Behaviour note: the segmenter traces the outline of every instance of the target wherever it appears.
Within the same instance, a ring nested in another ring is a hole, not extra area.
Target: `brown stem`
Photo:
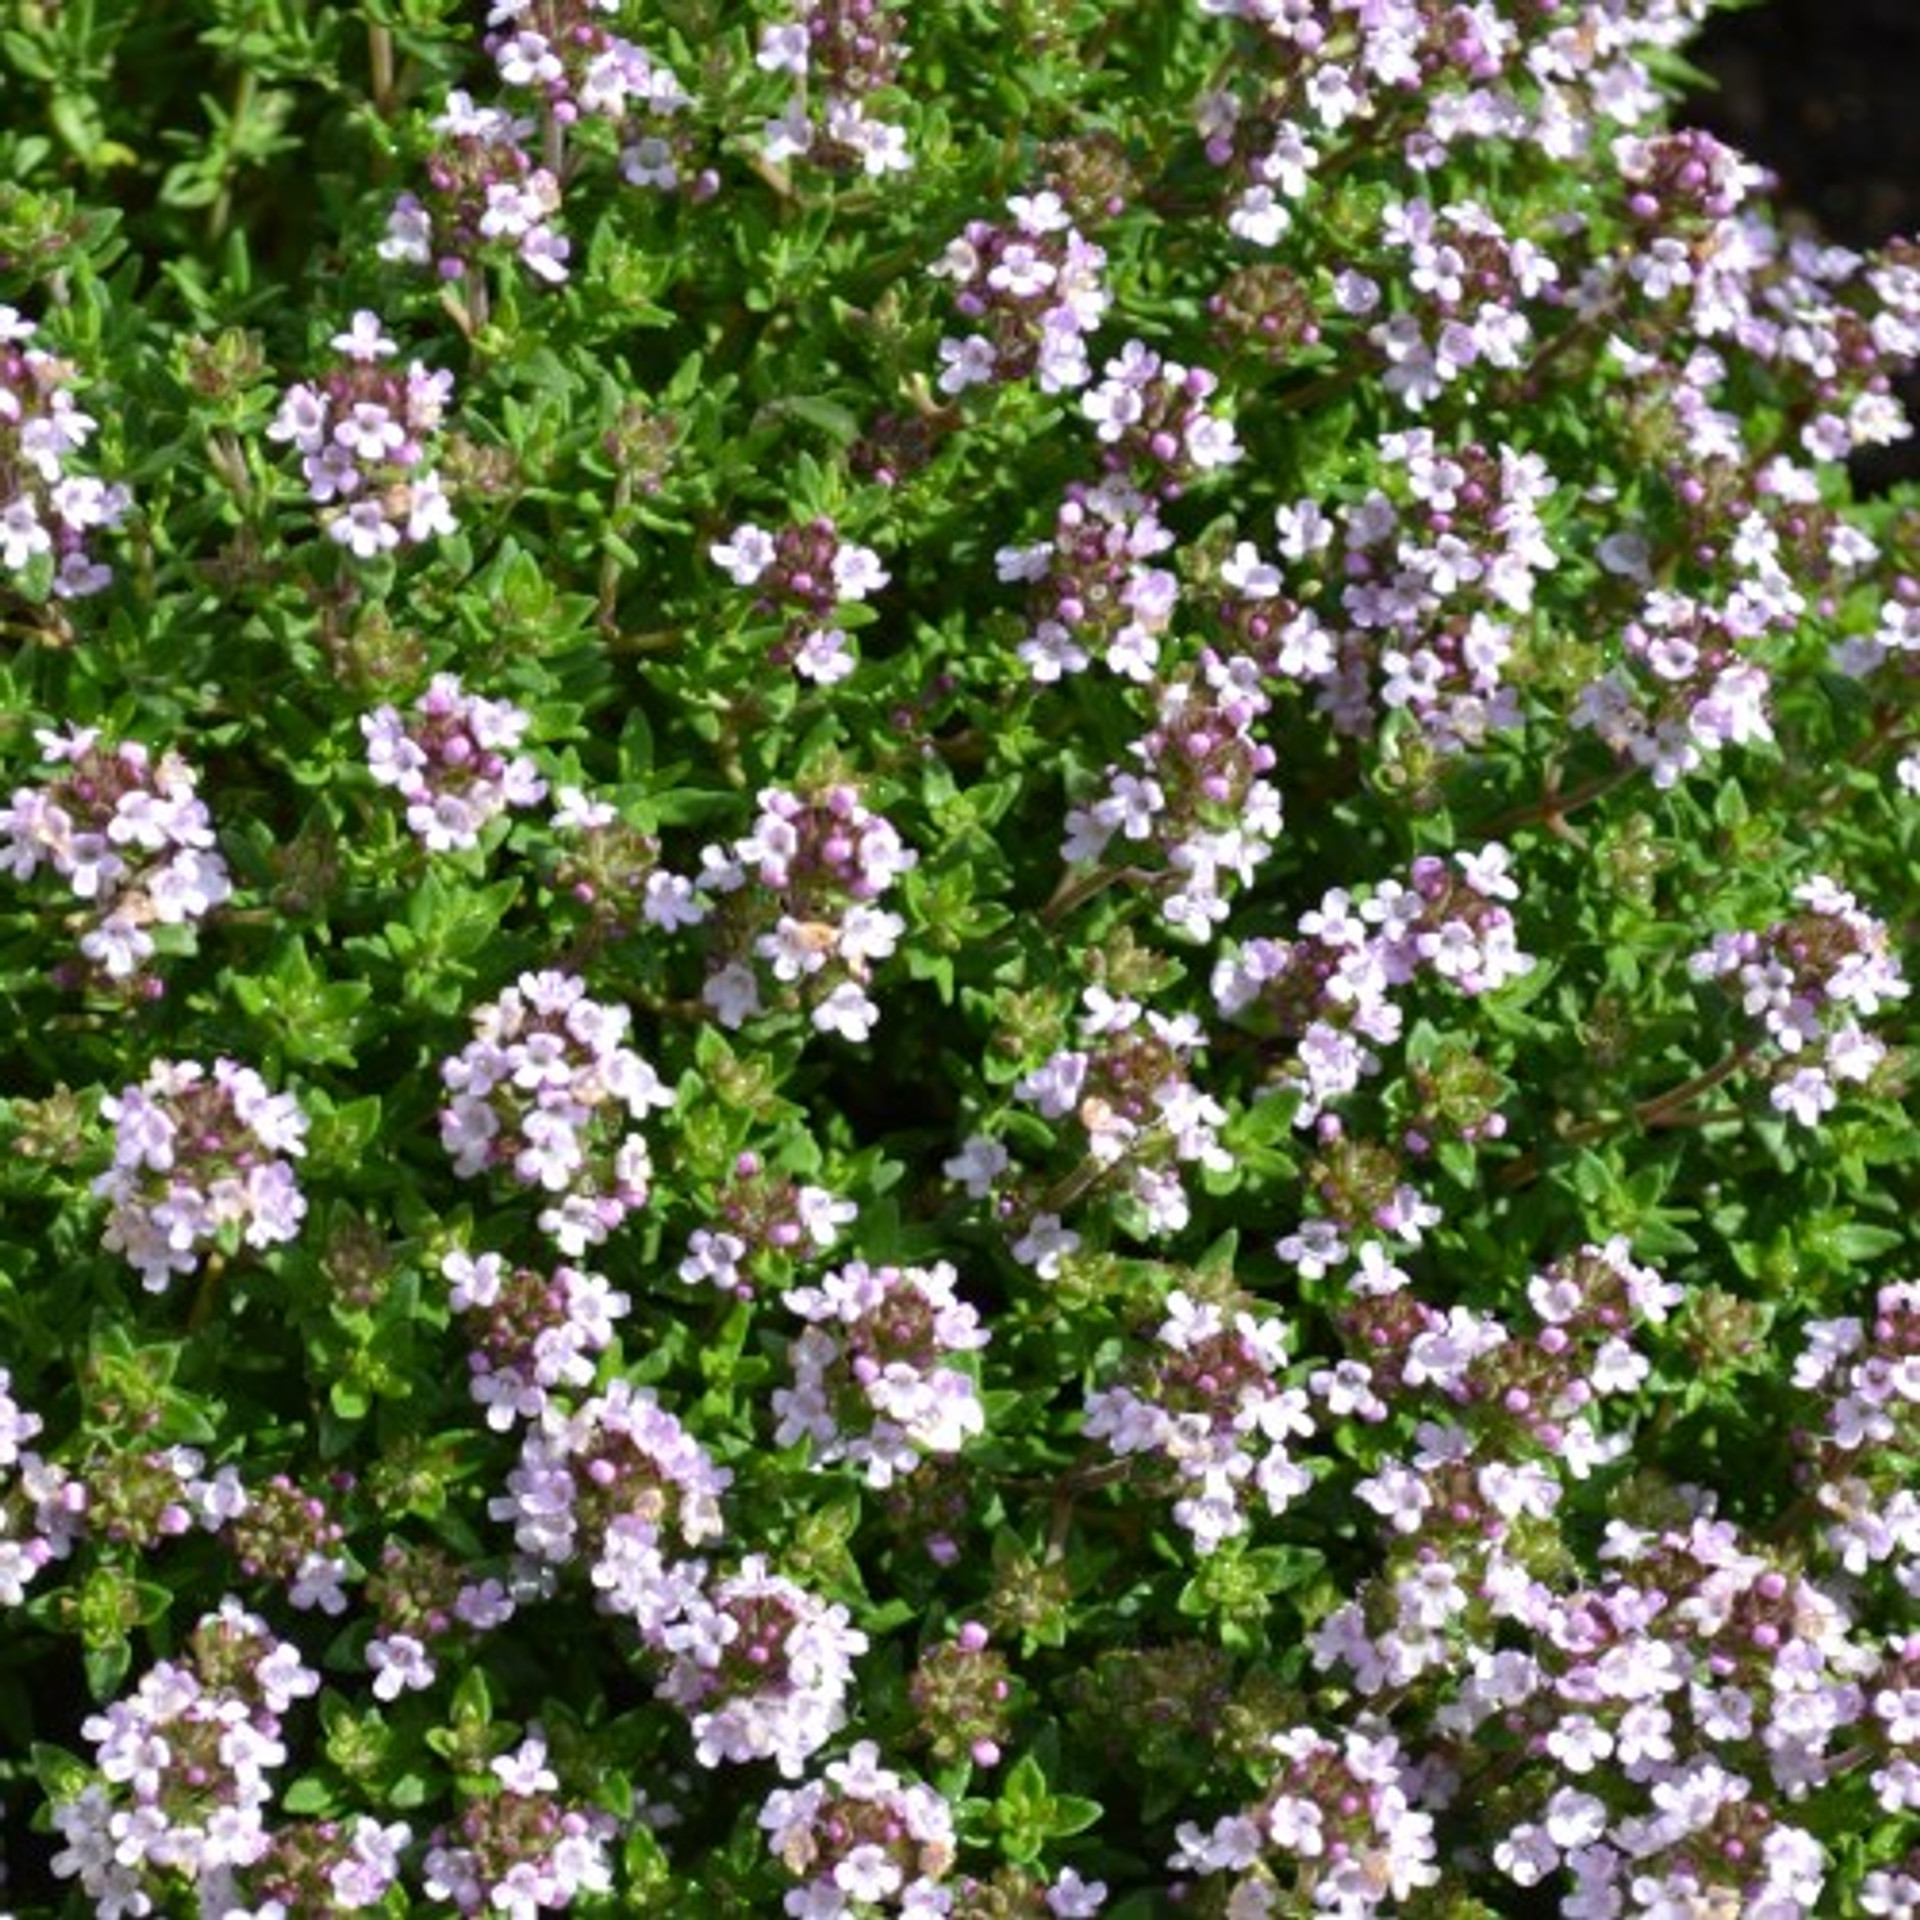
[[[371,95],[376,113],[383,119],[391,119],[395,107],[394,91],[395,77],[392,29],[379,23],[368,22],[368,47]]]
[[[1098,867],[1076,879],[1070,874],[1064,877],[1054,893],[1040,910],[1039,917],[1044,924],[1054,925],[1068,913],[1113,885],[1124,881],[1139,883],[1150,881],[1154,876],[1144,869],[1129,867],[1111,868]]]
[[[1557,772],[1550,777],[1547,790],[1540,798],[1500,816],[1484,830],[1487,837],[1498,839],[1517,827],[1537,821],[1545,823],[1551,832],[1563,835],[1565,815],[1601,798],[1633,778],[1637,769],[1627,766],[1596,777],[1569,793],[1562,793],[1557,786]]]
[[[1554,1145],[1569,1148],[1581,1146],[1632,1125],[1648,1130],[1673,1128],[1701,1123],[1710,1117],[1684,1111],[1699,1096],[1726,1081],[1747,1064],[1756,1049],[1752,1042],[1737,1047],[1713,1066],[1636,1105],[1628,1113],[1603,1116],[1583,1123],[1561,1135]],[[1543,1170],[1543,1151],[1537,1147],[1503,1169],[1494,1184],[1497,1191],[1514,1191],[1531,1183]]]

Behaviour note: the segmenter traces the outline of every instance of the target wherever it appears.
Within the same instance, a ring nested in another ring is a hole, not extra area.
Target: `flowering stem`
[[[1497,818],[1486,830],[1488,837],[1500,838],[1518,826],[1539,822],[1544,823],[1550,832],[1566,837],[1563,823],[1567,814],[1603,797],[1633,778],[1637,768],[1618,767],[1565,794],[1558,789],[1559,771],[1556,765],[1549,770],[1544,792],[1538,799]]]
[[[258,84],[254,69],[243,66],[236,82],[232,110],[224,138],[219,186],[208,212],[206,237],[209,244],[218,243],[226,234],[230,221],[232,202],[232,182],[236,167],[235,155],[245,123],[253,108]]]
[[[611,639],[615,633],[615,612],[623,564],[609,545],[602,553],[598,583],[596,617],[603,634]],[[617,525],[624,520],[632,502],[633,480],[631,472],[623,468],[616,481],[609,518],[610,523]]]
[[[1119,882],[1148,882],[1154,877],[1145,870],[1132,867],[1107,868],[1097,867],[1076,879],[1071,875],[1064,877],[1054,893],[1040,910],[1040,918],[1044,924],[1053,925],[1080,905]]]
[[[777,163],[757,154],[749,158],[749,166],[774,193],[783,204],[793,203],[798,197],[787,170]]]
[[[203,1328],[211,1318],[226,1263],[217,1251],[208,1255],[187,1319],[189,1333]]]
[[[1046,1192],[1036,1210],[1041,1213],[1059,1215],[1099,1184],[1103,1177],[1125,1163],[1124,1159],[1108,1163],[1089,1156]]]
[[[1651,1128],[1689,1123],[1681,1111],[1701,1094],[1721,1084],[1746,1065],[1755,1050],[1753,1043],[1743,1043],[1710,1068],[1658,1096],[1636,1105],[1633,1115],[1643,1127]]]
[[[391,28],[369,21],[368,30],[368,48],[371,95],[376,113],[383,119],[391,119],[394,107],[394,49]]]
[[[638,654],[666,652],[679,645],[685,637],[685,629],[677,626],[634,633],[608,632],[607,643],[612,652]],[[603,611],[603,624],[607,617]]]

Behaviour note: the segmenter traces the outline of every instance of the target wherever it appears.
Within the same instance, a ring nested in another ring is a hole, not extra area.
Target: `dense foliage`
[[[1920,247],[1854,254],[1781,225],[1760,170],[1669,116],[1707,0],[180,0],[21,0],[0,40],[0,1619],[1,1897],[20,1915],[455,1913],[1911,1915],[1920,1911],[1920,1295],[1907,977],[1920,846],[1920,506],[1852,494],[1849,455],[1908,433],[1893,385],[1920,355]]]

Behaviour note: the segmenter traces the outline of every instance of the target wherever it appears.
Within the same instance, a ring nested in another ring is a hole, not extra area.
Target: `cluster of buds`
[[[892,1911],[922,1915],[949,1911],[950,1894],[942,1887],[958,1848],[952,1811],[940,1793],[922,1783],[906,1784],[897,1773],[880,1765],[876,1742],[858,1741],[845,1759],[830,1763],[820,1778],[770,1794],[758,1817],[772,1851],[799,1885],[784,1898],[784,1912],[812,1920],[835,1920],[863,1912]]]
[[[1175,1869],[1236,1876],[1229,1911],[1248,1917],[1320,1911],[1363,1917],[1396,1908],[1441,1878],[1432,1816],[1415,1805],[1421,1794],[1416,1772],[1392,1735],[1373,1726],[1356,1727],[1335,1740],[1311,1727],[1297,1726],[1273,1735],[1270,1744],[1280,1765],[1266,1793],[1253,1809],[1223,1818],[1209,1831],[1187,1822],[1176,1831],[1180,1849],[1170,1860]]]
[[[480,262],[494,256],[515,257],[540,280],[556,285],[567,279],[570,244],[552,223],[561,203],[560,185],[552,171],[536,164],[525,143],[538,133],[534,122],[496,107],[477,106],[465,90],[453,90],[431,128],[440,138],[426,165],[427,197],[403,191],[389,213],[386,233],[376,250],[382,260],[431,268],[444,280],[461,280]]]
[[[1651,137],[1625,135],[1613,141],[1611,152],[1621,183],[1628,188],[1627,212],[1646,231],[1696,238],[1710,226],[1733,215],[1766,180],[1766,173],[1702,128],[1683,128]]]
[[[674,1093],[625,1041],[632,1021],[628,1009],[593,1001],[576,975],[547,971],[527,974],[474,1016],[475,1039],[439,1069],[449,1098],[440,1115],[440,1136],[460,1178],[478,1178],[496,1170],[550,1197],[538,1224],[570,1258],[602,1242],[649,1196],[653,1166],[645,1138],[628,1124],[674,1104]]]
[[[290,1095],[272,1095],[256,1071],[221,1057],[210,1071],[198,1062],[156,1061],[144,1082],[102,1100],[102,1114],[115,1128],[113,1165],[92,1183],[93,1193],[111,1204],[103,1245],[125,1256],[150,1292],[165,1292],[172,1275],[196,1272],[203,1253],[234,1238],[258,1250],[294,1239],[306,1209],[290,1159],[304,1154],[307,1123]]]
[[[67,1557],[80,1532],[86,1504],[86,1489],[26,1444],[38,1436],[45,1424],[40,1416],[21,1406],[11,1395],[11,1372],[0,1366],[0,1606],[19,1606],[29,1585],[50,1562]]]
[[[455,1823],[432,1834],[424,1863],[423,1889],[430,1899],[446,1902],[461,1914],[510,1911],[523,1916],[568,1908],[577,1897],[609,1893],[613,1883],[609,1848],[619,1823],[605,1811],[568,1804],[560,1798],[560,1780],[549,1765],[544,1732],[535,1725],[512,1751],[495,1756],[490,1763],[498,1789],[468,1800]]]
[[[66,732],[38,731],[43,763],[53,770],[40,786],[18,788],[0,815],[0,866],[22,881],[45,865],[64,880],[83,911],[80,952],[89,967],[113,981],[135,976],[156,951],[151,928],[188,926],[231,897],[230,877],[192,771],[176,753],[153,754],[136,741],[105,747],[97,729],[70,727]]]
[[[1190,1205],[1178,1168],[1186,1164],[1222,1172],[1234,1165],[1217,1132],[1228,1116],[1222,1106],[1190,1080],[1189,1064],[1205,1044],[1200,1022],[1190,1014],[1167,1016],[1097,985],[1086,988],[1080,1024],[1083,1046],[1059,1049],[1015,1084],[1015,1097],[1051,1121],[1073,1116],[1084,1133],[1086,1160],[1072,1183],[1079,1190],[1124,1167],[1134,1226],[1151,1238],[1179,1231],[1189,1222]]]
[[[1212,989],[1220,1013],[1266,1027],[1296,1044],[1294,1059],[1279,1081],[1302,1096],[1295,1123],[1305,1128],[1380,1067],[1365,1042],[1392,1043],[1400,1037],[1404,1015],[1395,995],[1430,973],[1456,991],[1477,998],[1529,972],[1535,962],[1519,948],[1508,902],[1519,898],[1505,848],[1493,842],[1476,853],[1419,857],[1410,870],[1408,884],[1386,881],[1357,905],[1345,888],[1330,889],[1319,906],[1301,917],[1297,939],[1256,939],[1223,958],[1214,969]]]
[[[1158,663],[1159,641],[1174,613],[1179,585],[1173,573],[1150,562],[1174,544],[1173,534],[1159,521],[1154,503],[1126,483],[1111,477],[1097,486],[1071,485],[1058,511],[1051,539],[1002,549],[995,556],[999,579],[1028,585],[1032,625],[1017,651],[1036,683],[1047,684],[1085,669],[1096,653],[1111,670],[1139,683],[1150,680]]]
[[[473,1579],[458,1558],[438,1547],[389,1538],[365,1589],[365,1601],[378,1622],[364,1649],[375,1700],[391,1701],[410,1691],[425,1691],[438,1680],[440,1656],[447,1643],[475,1638],[506,1623],[518,1609],[515,1599],[496,1578]]]
[[[1130,867],[1149,849],[1164,863],[1170,883],[1160,889],[1159,913],[1169,926],[1189,939],[1205,940],[1229,914],[1228,882],[1250,883],[1275,846],[1283,826],[1282,794],[1267,778],[1277,756],[1254,732],[1254,724],[1271,707],[1254,662],[1240,656],[1223,659],[1206,649],[1195,666],[1157,686],[1155,725],[1128,749],[1138,771],[1108,767],[1105,792],[1088,806],[1069,809],[1062,855],[1069,863],[1101,861],[1116,835],[1128,846]]]
[[[698,888],[717,905],[723,944],[732,950],[706,981],[702,996],[724,1026],[735,1029],[763,1010],[755,961],[762,963],[789,1000],[806,1005],[813,1029],[860,1043],[868,1038],[880,1014],[865,990],[874,965],[892,954],[906,925],[900,916],[875,904],[919,860],[886,819],[868,808],[853,785],[836,782],[805,796],[776,787],[760,790],[753,830],[730,845],[703,848]]]
[[[234,1467],[223,1467],[197,1491],[201,1520],[222,1534],[240,1568],[249,1578],[271,1580],[281,1586],[291,1607],[339,1616],[348,1604],[344,1587],[352,1569],[342,1549],[346,1531],[322,1498],[303,1489],[281,1473],[250,1489]]]
[[[857,168],[871,178],[912,169],[905,127],[869,116],[866,99],[894,87],[905,51],[899,39],[899,15],[880,0],[799,0],[796,17],[762,27],[755,62],[764,71],[791,75],[795,90],[781,116],[766,125],[763,152],[775,164],[802,157],[836,170]],[[810,112],[808,93],[812,92],[818,112]]]
[[[613,1342],[615,1322],[629,1311],[629,1296],[613,1290],[603,1276],[561,1264],[549,1276],[524,1267],[511,1267],[499,1253],[471,1254],[457,1250],[444,1257],[441,1268],[450,1285],[449,1304],[464,1317],[473,1343],[469,1359],[471,1397],[486,1410],[487,1425],[497,1432],[509,1432],[516,1421],[538,1421],[556,1390],[590,1387],[594,1382],[596,1357]]]
[[[1102,380],[1081,395],[1082,416],[1094,424],[1109,471],[1140,476],[1159,497],[1175,498],[1188,482],[1236,463],[1242,454],[1232,421],[1210,411],[1205,404],[1219,387],[1216,375],[1166,360],[1138,339],[1130,339],[1104,367]]]
[[[551,823],[559,846],[551,872],[555,883],[589,911],[598,938],[633,932],[640,923],[665,931],[696,924],[705,916],[689,880],[662,867],[658,839],[626,821],[611,803],[590,797],[578,787],[562,786],[555,790]]]
[[[72,471],[70,461],[95,433],[97,422],[75,404],[71,388],[73,368],[46,350],[29,345],[38,329],[11,306],[0,305],[0,502],[0,567],[67,600],[98,592],[111,581],[111,569],[90,556],[87,543],[97,532],[117,528],[132,502],[128,488]]]
[[[977,1620],[963,1622],[952,1639],[927,1648],[917,1661],[908,1686],[921,1741],[939,1763],[946,1765],[965,1760],[985,1769],[999,1764],[1011,1726],[1013,1683],[1008,1659],[992,1649],[990,1631]]]
[[[429,444],[439,429],[452,394],[452,375],[411,361],[404,373],[385,365],[399,351],[375,314],[363,309],[330,343],[343,359],[317,381],[291,386],[266,434],[272,440],[291,443],[299,453],[310,498],[324,509],[322,519],[329,537],[363,560],[454,531],[455,520],[439,475],[427,464]]]
[[[485,43],[504,85],[533,94],[541,103],[547,165],[561,173],[567,129],[588,116],[616,126],[621,143],[621,172],[628,183],[672,190],[683,180],[683,141],[673,123],[693,102],[672,69],[634,42],[610,30],[597,15],[618,15],[621,0],[492,0]]]
[[[772,1759],[785,1777],[799,1778],[807,1760],[845,1725],[854,1658],[868,1650],[868,1637],[852,1625],[848,1607],[825,1601],[771,1569],[762,1555],[748,1555],[735,1572],[701,1584],[686,1594],[679,1615],[648,1638],[670,1661],[655,1694],[686,1713],[700,1764],[707,1767]]]
[[[1206,303],[1211,335],[1222,351],[1252,353],[1277,366],[1319,343],[1322,331],[1311,289],[1297,274],[1272,264],[1262,263],[1238,268],[1226,275]]]
[[[286,1761],[281,1718],[296,1701],[317,1693],[321,1681],[290,1642],[279,1641],[263,1622],[230,1599],[200,1620],[189,1638],[186,1659],[162,1661],[144,1675],[132,1693],[81,1722],[82,1737],[94,1745],[96,1779],[53,1808],[53,1824],[66,1844],[51,1862],[57,1876],[77,1879],[100,1913],[135,1914],[163,1911],[223,1885],[226,1874],[259,1861],[271,1845],[264,1818],[273,1790],[266,1774]]]
[[[1770,1101],[1775,1109],[1810,1127],[1839,1103],[1839,1084],[1866,1082],[1886,1057],[1885,1044],[1860,1024],[1909,992],[1885,925],[1861,909],[1852,894],[1820,875],[1794,889],[1804,911],[1759,932],[1744,930],[1716,934],[1708,947],[1689,957],[1694,978],[1722,980],[1739,996],[1743,1013],[1759,1021],[1774,1052]]]
[[[873,550],[840,538],[831,519],[820,518],[799,526],[785,527],[772,534],[749,523],[736,528],[728,541],[714,544],[709,555],[738,586],[756,588],[756,614],[783,622],[782,634],[769,653],[770,661],[820,685],[832,685],[855,669],[846,632],[833,621],[838,608],[863,602],[890,580]]]
[[[742,1152],[712,1207],[713,1226],[698,1228],[689,1237],[687,1254],[676,1269],[680,1278],[692,1284],[709,1284],[742,1300],[752,1298],[755,1282],[786,1277],[795,1260],[830,1250],[842,1229],[858,1216],[857,1204],[817,1186],[794,1181],[790,1176],[767,1169],[757,1154]]]
[[[1103,281],[1106,253],[1081,234],[1058,193],[1049,190],[1010,199],[1011,226],[973,220],[931,270],[954,283],[956,309],[976,330],[940,341],[940,391],[957,395],[974,386],[1033,378],[1042,392],[1055,393],[1083,388],[1092,377],[1086,343],[1107,311],[1111,297]]]
[[[477,847],[482,830],[510,808],[536,805],[548,790],[532,759],[517,750],[530,724],[530,716],[510,703],[465,692],[457,675],[441,673],[415,703],[410,719],[388,704],[360,718],[371,774],[378,785],[396,790],[405,802],[407,825],[430,853]]]
[[[1221,1308],[1176,1289],[1169,1297],[1154,1349],[1135,1364],[1132,1381],[1088,1392],[1083,1433],[1090,1439],[1105,1440],[1116,1457],[1155,1456],[1163,1462],[1176,1497],[1172,1515],[1204,1556],[1247,1530],[1247,1504],[1255,1495],[1268,1513],[1279,1514],[1312,1486],[1312,1474],[1291,1455],[1290,1444],[1316,1432],[1305,1391],[1282,1385],[1285,1330],[1279,1321]]]
[[[144,1552],[190,1533],[197,1522],[209,1528],[217,1525],[217,1498],[222,1489],[204,1477],[205,1458],[199,1450],[179,1444],[146,1449],[103,1444],[92,1448],[79,1465],[75,1484],[84,1490],[74,1509],[75,1516],[84,1515],[87,1532],[93,1537]]]
[[[861,1469],[869,1487],[885,1488],[918,1465],[923,1454],[956,1454],[986,1423],[975,1380],[947,1361],[950,1355],[982,1349],[990,1340],[974,1308],[954,1296],[955,1270],[944,1261],[927,1268],[874,1267],[856,1260],[826,1274],[818,1286],[795,1289],[785,1296],[785,1306],[810,1323],[789,1349],[794,1385],[774,1391],[771,1403],[780,1423],[774,1439],[781,1447],[806,1439],[816,1468],[847,1460]]]

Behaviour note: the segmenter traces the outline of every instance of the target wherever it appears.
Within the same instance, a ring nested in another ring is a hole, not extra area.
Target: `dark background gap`
[[[1920,236],[1920,0],[1769,0],[1755,10],[1721,14],[1688,55],[1717,85],[1688,97],[1677,119],[1710,130],[1780,176],[1779,204],[1789,219],[1799,215],[1829,240],[1865,250],[1894,236]],[[1896,481],[1920,479],[1920,435],[1855,460],[1854,475],[1863,492],[1882,492]],[[1920,417],[1920,378],[1909,377],[1900,388],[1910,416]]]

